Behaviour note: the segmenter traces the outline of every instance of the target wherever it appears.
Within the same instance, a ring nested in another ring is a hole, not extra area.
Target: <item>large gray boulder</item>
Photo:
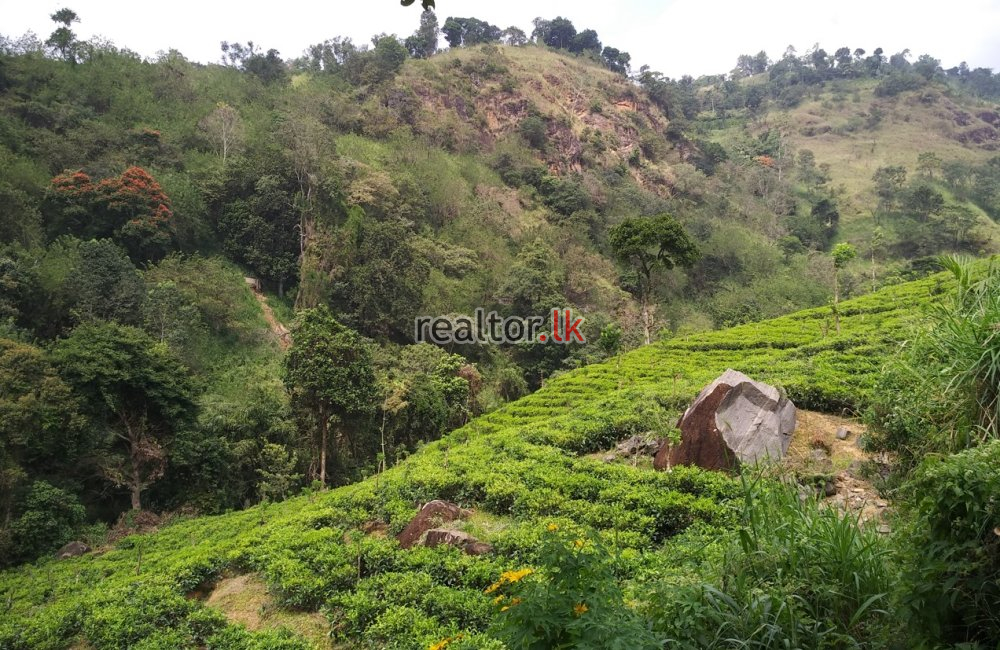
[[[780,459],[787,451],[796,423],[796,407],[773,386],[752,379],[740,372],[730,369],[703,389],[678,422],[681,433],[680,445],[664,444],[657,453],[653,466],[659,470],[676,465],[696,465],[707,469],[724,470],[736,469],[741,463],[756,463],[769,459]]]

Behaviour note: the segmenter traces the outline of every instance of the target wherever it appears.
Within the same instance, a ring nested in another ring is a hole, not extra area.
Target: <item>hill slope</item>
[[[842,303],[841,333],[832,332],[829,309],[813,309],[769,321],[647,346],[625,356],[563,375],[532,395],[475,420],[383,474],[354,485],[231,514],[179,521],[154,534],[124,538],[113,547],[73,560],[47,561],[0,574],[0,647],[35,649],[77,647],[300,647],[294,639],[277,632],[248,633],[196,600],[224,576],[255,573],[287,614],[273,619],[306,631],[315,630],[315,620],[305,623],[294,612],[324,612],[330,619],[334,641],[352,647],[363,645],[421,648],[460,631],[476,635],[489,623],[491,605],[483,591],[503,571],[536,561],[537,543],[546,523],[578,524],[599,529],[619,553],[620,577],[632,595],[641,599],[654,581],[692,569],[677,566],[671,547],[692,524],[723,527],[733,522],[739,486],[732,478],[685,467],[663,474],[624,464],[606,464],[583,454],[605,448],[628,434],[650,430],[665,435],[669,423],[704,384],[729,366],[783,386],[799,406],[829,409],[861,407],[883,357],[930,302],[950,284],[940,275]],[[476,511],[465,529],[494,545],[497,554],[473,558],[447,547],[401,551],[393,538],[360,532],[386,526],[390,535],[399,532],[423,502],[437,498],[453,500]]]

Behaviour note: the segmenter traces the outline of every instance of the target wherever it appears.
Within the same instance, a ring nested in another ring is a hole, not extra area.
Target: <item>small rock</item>
[[[877,527],[876,531],[882,534],[889,534],[891,531],[891,527],[886,524],[882,524]]]
[[[462,531],[451,530],[447,529],[433,529],[428,531],[424,543],[425,546],[432,548],[442,544],[454,546],[460,548],[466,553],[470,555],[483,555],[492,552],[493,548],[490,544],[481,542],[474,537]]]
[[[824,488],[825,496],[831,497],[837,494],[837,488],[835,482],[829,479],[825,483]]]
[[[854,487],[856,488],[851,488],[851,492],[856,494],[863,493],[864,490],[862,488]]]
[[[660,447],[660,442],[652,438],[651,436],[636,434],[618,444],[615,450],[619,453],[627,456],[636,455],[655,455]]]
[[[838,440],[845,440],[851,435],[851,431],[845,427],[839,427],[836,432],[836,436]]]
[[[881,508],[886,508],[889,504],[885,501],[883,501],[879,500],[881,501],[876,501],[876,507]]]
[[[91,551],[91,548],[84,543],[79,541],[71,541],[58,550],[55,555],[56,559],[61,560],[80,556]]]
[[[617,458],[617,455],[614,453],[610,453],[606,455],[605,455],[602,460],[606,463],[610,463],[614,462]]]
[[[425,532],[443,523],[465,518],[469,513],[455,504],[440,500],[435,500],[427,503],[397,537],[401,548],[407,549],[414,545]]]

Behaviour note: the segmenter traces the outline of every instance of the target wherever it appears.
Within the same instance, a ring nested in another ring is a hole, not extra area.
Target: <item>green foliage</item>
[[[655,648],[660,646],[636,614],[627,607],[615,577],[615,567],[609,551],[597,536],[582,531],[562,528],[553,523],[548,526],[548,534],[543,536],[537,559],[538,572],[527,569],[503,573],[485,592],[495,594],[493,603],[500,612],[494,624],[495,633],[510,649],[589,648]]]
[[[993,440],[981,446],[947,457],[929,456],[906,487],[912,509],[913,525],[906,533],[906,572],[901,591],[907,625],[929,637],[948,644],[980,644],[973,647],[993,647],[1000,639],[1000,514],[996,502],[1000,481],[996,468],[1000,462],[1000,442]]]
[[[114,485],[129,487],[132,509],[141,509],[140,492],[162,476],[167,455],[165,448],[167,441],[190,421],[194,408],[194,389],[186,370],[164,346],[158,344],[144,332],[135,328],[108,323],[82,325],[57,344],[53,354],[61,373],[81,397],[85,409],[98,426],[106,427],[111,434],[113,454],[105,460],[102,471]]]
[[[674,586],[665,586],[648,601],[649,612],[655,629],[672,643],[691,648],[886,647],[892,623],[887,610],[894,579],[889,544],[874,531],[862,528],[854,517],[801,497],[792,486],[744,481],[745,501],[739,531],[718,571],[718,584],[691,585],[677,592]]]
[[[343,432],[353,419],[373,412],[376,404],[376,385],[369,344],[356,332],[345,327],[334,319],[328,308],[322,306],[299,313],[293,332],[294,344],[285,361],[285,382],[291,396],[292,406],[303,413],[309,435],[316,437],[319,452],[313,462],[318,462],[320,480],[325,486],[328,433],[331,423],[337,432]]]
[[[31,485],[26,494],[20,515],[10,523],[10,535],[15,551],[9,559],[32,559],[36,556],[52,552],[70,540],[77,534],[85,519],[85,510],[74,495],[43,481],[36,481]]]
[[[941,259],[941,263],[954,277],[958,289],[951,297],[931,310],[926,326],[915,332],[912,342],[889,363],[868,417],[875,427],[870,443],[872,449],[899,453],[904,471],[914,465],[923,455],[933,452],[953,453],[997,437],[1000,432],[1000,397],[998,393],[998,340],[994,324],[1000,316],[1000,275],[994,263],[982,268],[967,260],[950,257]]]

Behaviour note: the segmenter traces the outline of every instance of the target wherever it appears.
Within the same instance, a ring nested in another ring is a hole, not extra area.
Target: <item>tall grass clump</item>
[[[940,258],[940,264],[955,277],[956,288],[948,299],[931,307],[927,326],[918,331],[889,363],[877,383],[869,415],[874,431],[869,440],[869,450],[897,453],[902,469],[909,471],[927,452],[954,453],[1000,436],[1000,269],[992,259],[986,267],[969,259],[948,256]]]
[[[651,599],[646,611],[668,647],[687,648],[885,648],[891,623],[888,607],[894,581],[889,541],[861,525],[855,516],[819,504],[814,498],[801,498],[796,488],[782,484],[746,481],[742,525],[719,571],[716,583],[664,590]]]

